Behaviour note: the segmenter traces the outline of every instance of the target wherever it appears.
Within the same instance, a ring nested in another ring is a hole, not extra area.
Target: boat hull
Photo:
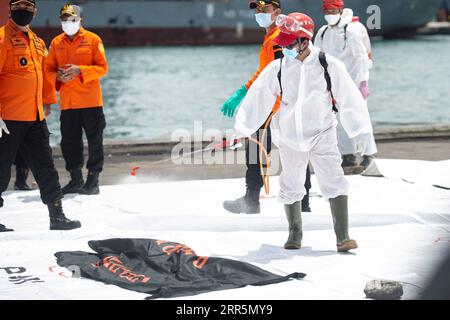
[[[242,44],[259,43],[264,35],[264,29],[258,27],[254,19],[254,12],[248,9],[247,1],[239,0],[216,1],[208,0],[178,1],[107,1],[92,0],[83,2],[85,27],[101,36],[107,46],[179,45]],[[353,9],[356,15],[360,17],[362,23],[369,25],[369,34],[388,36],[413,32],[433,19],[439,6],[440,0],[346,0],[346,6]],[[38,4],[38,13],[32,25],[33,29],[49,44],[52,38],[61,32],[60,24],[58,18],[59,9],[66,1],[54,0],[50,1],[40,0]],[[283,0],[283,11],[287,13],[296,11],[305,12],[315,20],[317,28],[325,23],[319,0]],[[372,29],[367,22],[372,20],[374,12],[367,9],[371,7],[380,10],[380,29]],[[0,22],[7,20],[7,0],[0,0],[1,11]]]

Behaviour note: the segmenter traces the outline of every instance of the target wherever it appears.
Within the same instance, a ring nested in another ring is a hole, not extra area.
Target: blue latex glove
[[[224,114],[222,115],[229,117],[233,117],[236,109],[239,105],[245,96],[247,92],[247,88],[244,85],[233,94],[223,105],[220,111]]]

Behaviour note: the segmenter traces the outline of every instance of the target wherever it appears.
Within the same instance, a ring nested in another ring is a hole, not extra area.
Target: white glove
[[[362,155],[366,155],[368,151],[370,141],[371,137],[371,133],[363,133],[353,138],[354,143],[356,148],[356,152],[361,154]]]
[[[2,131],[5,131],[6,134],[10,134],[10,133],[4,121],[0,118],[0,139],[2,136]]]

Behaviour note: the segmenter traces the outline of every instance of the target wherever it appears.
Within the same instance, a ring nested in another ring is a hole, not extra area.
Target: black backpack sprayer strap
[[[328,63],[326,59],[326,56],[324,52],[320,52],[319,55],[319,60],[324,70],[324,75],[327,85],[327,91],[330,93],[332,101],[332,108],[333,112],[338,113],[338,110],[336,106],[336,101],[333,94],[332,89],[332,85],[330,76],[328,70]]]
[[[347,30],[348,24],[344,26],[344,45],[343,50],[347,49],[346,48],[347,40]],[[329,26],[327,26],[321,34],[320,37],[323,42],[323,40],[325,35],[329,28]]]

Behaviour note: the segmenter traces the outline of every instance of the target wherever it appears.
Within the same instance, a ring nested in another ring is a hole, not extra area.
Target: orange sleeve
[[[5,46],[3,37],[0,34],[0,74],[2,73],[3,67],[5,63],[6,58],[6,54],[7,52]],[[0,119],[1,117],[1,112],[2,108],[1,101],[0,102]],[[1,32],[1,28],[0,30]]]
[[[281,57],[282,57],[282,48],[279,46],[270,41],[271,42],[265,43],[264,43],[262,49],[261,47],[260,60],[260,64],[258,70],[246,84],[247,91],[250,88],[253,83],[257,79],[260,74],[266,67],[269,63]]]
[[[249,89],[254,82],[258,78],[259,74],[263,71],[260,69],[259,68],[256,72],[246,84],[245,87],[246,85],[247,90],[249,90]]]
[[[245,86],[247,89],[247,91],[258,77],[265,67],[264,62],[266,54],[267,56],[265,45],[265,43],[263,43],[262,47],[261,45],[259,60],[259,67],[257,71],[255,73],[245,85]]]
[[[52,42],[47,55],[44,59],[44,89],[43,98],[44,104],[57,104],[57,99],[56,88],[58,67],[57,60],[55,55],[55,51],[53,50],[54,42]]]
[[[82,83],[86,83],[94,80],[99,79],[106,75],[108,71],[108,65],[103,44],[100,39],[96,39],[93,43],[94,49],[93,47],[94,64],[89,66],[80,66],[80,68],[82,79]]]

